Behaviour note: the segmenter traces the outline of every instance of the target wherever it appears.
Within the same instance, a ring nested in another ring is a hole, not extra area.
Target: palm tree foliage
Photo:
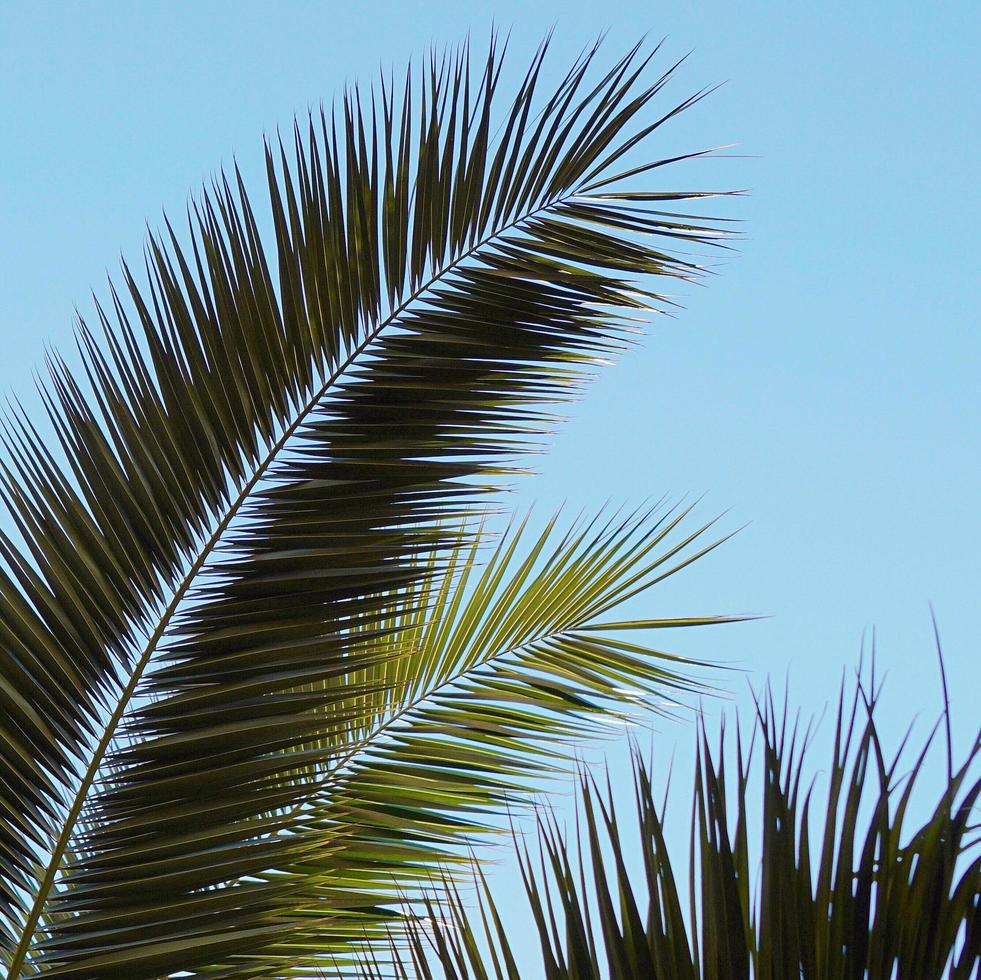
[[[78,368],[51,352],[41,390],[50,437],[17,406],[4,421],[0,488],[13,530],[0,536],[0,956],[9,976],[153,978],[178,971],[216,977],[300,976],[384,923],[386,902],[453,852],[509,790],[550,765],[555,746],[599,711],[617,707],[622,687],[642,693],[683,682],[673,665],[624,635],[638,624],[603,619],[619,602],[686,559],[662,534],[677,521],[645,514],[534,543],[532,554],[552,553],[546,572],[532,574],[514,535],[474,571],[472,510],[554,426],[554,405],[574,397],[595,366],[632,342],[638,317],[664,305],[652,283],[699,274],[685,249],[724,237],[701,219],[677,214],[678,202],[709,195],[651,188],[649,178],[672,160],[638,155],[659,127],[703,94],[653,113],[650,108],[674,70],[649,77],[651,56],[635,49],[601,73],[589,49],[549,91],[543,91],[544,45],[510,98],[501,94],[501,48],[495,41],[474,68],[468,48],[344,98],[294,131],[292,148],[267,142],[268,221],[253,208],[238,170],[217,179],[190,208],[186,241],[169,225],[146,246],[145,277],[126,268],[91,322],[78,323]]]
[[[907,768],[907,739],[891,758],[883,749],[874,716],[878,694],[873,676],[871,688],[859,684],[849,708],[841,691],[831,760],[824,770],[826,796],[807,780],[804,762],[810,736],[768,697],[760,703],[749,742],[737,731],[735,765],[726,762],[725,726],[713,750],[703,722],[697,740],[690,851],[682,864],[672,859],[665,828],[665,800],[656,797],[649,764],[634,753],[636,816],[640,847],[634,861],[610,792],[587,773],[581,775],[579,836],[571,841],[548,812],[538,816],[538,854],[525,842],[518,854],[530,915],[541,943],[541,963],[533,974],[551,980],[653,980],[763,980],[853,978],[877,980],[972,980],[981,968],[981,858],[978,854],[976,810],[981,788],[978,738],[960,767],[953,766],[948,732],[947,768],[935,806],[912,828],[910,801],[934,734],[929,735]],[[458,889],[428,905],[428,915],[413,923],[406,947],[393,946],[395,966],[383,972],[377,960],[365,962],[363,980],[389,976],[430,980],[517,980],[519,958],[484,878],[480,879],[478,908],[471,913]]]

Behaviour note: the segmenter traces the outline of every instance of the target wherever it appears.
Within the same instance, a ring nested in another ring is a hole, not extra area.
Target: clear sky
[[[665,613],[758,612],[773,618],[680,641],[675,648],[738,663],[756,680],[788,673],[798,702],[815,713],[835,694],[842,669],[856,664],[863,632],[877,627],[879,665],[889,673],[886,724],[896,732],[918,712],[934,719],[940,698],[928,604],[934,602],[950,674],[958,741],[964,745],[975,725],[981,679],[977,619],[981,564],[981,334],[978,330],[981,120],[977,55],[981,41],[981,6],[974,2],[742,3],[510,2],[212,3],[5,4],[0,12],[0,339],[0,389],[25,392],[46,343],[68,346],[73,306],[89,309],[89,294],[124,255],[139,257],[145,222],[182,213],[189,191],[235,155],[248,175],[260,176],[260,137],[356,79],[442,43],[486,35],[492,20],[515,33],[514,67],[554,23],[558,63],[608,27],[610,57],[643,33],[668,37],[666,58],[695,49],[672,91],[680,96],[709,83],[728,82],[672,131],[665,144],[689,149],[735,141],[746,158],[700,164],[705,182],[753,191],[728,212],[746,219],[746,241],[706,287],[686,291],[681,317],[656,323],[651,338],[594,388],[516,500],[588,508],[609,498],[634,502],[663,493],[705,495],[705,516],[731,508],[723,526],[750,525],[723,549],[663,591],[654,608]],[[733,678],[733,698],[746,704],[746,682]]]

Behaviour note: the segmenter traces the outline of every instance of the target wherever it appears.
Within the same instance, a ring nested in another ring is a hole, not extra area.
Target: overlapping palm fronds
[[[463,571],[459,520],[553,427],[552,404],[573,398],[595,365],[629,344],[639,315],[662,305],[655,277],[690,278],[700,270],[680,249],[724,237],[703,220],[676,214],[677,202],[710,195],[649,186],[669,159],[635,158],[658,128],[701,96],[652,112],[672,70],[648,79],[651,57],[636,49],[602,73],[589,49],[551,91],[542,92],[543,46],[511,97],[502,96],[502,54],[496,42],[475,69],[468,48],[369,90],[349,90],[339,107],[297,127],[291,155],[280,143],[267,146],[269,237],[238,173],[222,178],[192,207],[185,244],[170,226],[147,246],[145,287],[128,268],[93,322],[79,325],[80,368],[52,354],[42,392],[54,445],[19,408],[3,422],[0,491],[15,530],[0,536],[0,961],[9,976],[153,978],[180,971],[216,977],[284,976],[326,962],[383,918],[389,867],[364,841],[385,825],[390,848],[404,827],[435,855],[474,823],[463,795],[446,801],[430,786],[402,813],[389,795],[394,780],[419,778],[435,727],[448,725],[452,766],[477,774],[493,746],[502,783],[478,779],[474,806],[495,803],[520,754],[546,762],[516,743],[536,730],[560,736],[622,684],[647,690],[665,680],[645,652],[594,621],[653,555],[609,529],[598,566],[560,546],[554,576],[516,586],[527,597],[518,619],[485,608],[486,636],[446,605],[444,626],[425,627],[420,617]],[[411,654],[412,635],[427,637],[426,652]],[[507,579],[511,555],[491,562]],[[486,716],[472,736],[466,713]]]
[[[841,693],[831,762],[823,771],[827,794],[805,772],[809,736],[768,698],[760,705],[749,743],[738,733],[734,771],[728,767],[724,728],[714,751],[703,726],[699,734],[693,795],[691,849],[680,861],[666,842],[665,802],[656,798],[649,765],[636,753],[634,759],[639,844],[625,833],[610,794],[586,773],[581,779],[581,838],[571,841],[547,812],[539,820],[539,851],[522,844],[519,853],[529,912],[541,943],[541,960],[530,969],[515,949],[485,880],[477,909],[470,911],[457,890],[413,926],[407,948],[395,950],[394,976],[422,980],[512,980],[531,975],[551,980],[757,980],[826,980],[831,977],[972,980],[981,968],[981,857],[978,853],[977,808],[981,787],[979,738],[958,767],[949,754],[937,801],[921,821],[912,819],[914,786],[923,774],[932,734],[907,765],[907,740],[892,757],[883,749],[874,716],[878,694],[873,677],[871,688],[858,684],[850,709]],[[364,968],[364,980],[375,980],[384,973],[377,959]]]

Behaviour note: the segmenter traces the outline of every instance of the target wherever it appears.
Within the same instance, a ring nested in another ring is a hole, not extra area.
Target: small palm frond
[[[700,688],[689,669],[696,664],[627,637],[632,630],[654,631],[734,621],[741,617],[693,617],[614,621],[607,615],[632,597],[645,592],[717,545],[698,546],[707,526],[676,534],[687,512],[653,510],[575,525],[559,534],[553,518],[522,555],[523,523],[505,536],[479,566],[480,542],[445,575],[428,600],[401,596],[414,622],[390,631],[394,652],[360,675],[340,682],[369,691],[345,712],[361,722],[337,741],[329,764],[316,777],[316,791],[304,804],[301,822],[333,833],[334,850],[322,869],[325,878],[358,868],[375,890],[366,906],[395,899],[436,867],[462,857],[491,814],[530,798],[536,782],[567,758],[569,748],[595,728],[597,718],[626,723],[635,707],[655,699],[654,710],[665,711],[680,695]],[[353,856],[350,865],[340,859],[342,848]]]
[[[375,725],[379,696],[369,675],[392,652],[391,593],[421,588],[439,569],[429,556],[461,547],[453,522],[541,442],[554,423],[551,404],[573,398],[596,365],[632,342],[638,316],[663,305],[651,277],[692,278],[701,270],[681,249],[724,239],[710,224],[667,210],[706,193],[653,189],[645,182],[672,159],[633,159],[659,127],[702,95],[650,115],[673,70],[647,80],[650,57],[637,49],[597,76],[594,48],[583,55],[551,92],[542,93],[543,45],[510,100],[501,96],[502,53],[493,41],[483,63],[472,69],[469,50],[429,61],[404,81],[346,93],[340,106],[295,129],[292,157],[281,144],[266,146],[271,239],[267,243],[239,173],[220,178],[191,210],[187,244],[169,226],[147,246],[145,287],[128,268],[91,324],[79,324],[80,370],[51,353],[42,392],[54,443],[16,406],[1,427],[0,493],[16,532],[0,537],[0,959],[13,979],[43,971],[53,977],[155,977],[182,969],[229,977],[287,971],[311,952],[296,949],[298,921],[346,931],[344,888],[312,903],[278,872],[330,851],[323,830],[289,823],[311,791],[303,773],[322,772],[346,739]],[[364,674],[364,690],[328,681]]]
[[[809,740],[768,697],[760,706],[749,747],[737,736],[735,780],[728,779],[724,728],[714,752],[703,726],[699,734],[693,801],[691,851],[679,865],[665,841],[664,801],[656,798],[648,764],[634,754],[639,850],[633,859],[611,798],[587,773],[582,777],[580,839],[571,842],[548,813],[539,816],[539,856],[524,844],[518,851],[529,910],[541,943],[541,962],[532,972],[548,980],[596,980],[607,975],[623,980],[784,980],[789,977],[907,977],[922,980],[972,980],[981,968],[981,858],[978,854],[976,811],[981,789],[978,739],[959,768],[950,764],[936,803],[921,824],[910,829],[910,801],[933,737],[928,737],[905,775],[900,768],[908,738],[892,758],[885,757],[874,717],[878,696],[873,680],[871,690],[859,684],[849,711],[842,691],[826,793],[818,816],[815,789],[803,771]],[[518,980],[521,960],[480,870],[477,912],[470,912],[457,889],[426,903],[426,915],[412,923],[406,944],[392,943],[393,966],[362,958],[363,980],[392,976],[422,980]],[[758,873],[749,855],[760,855]],[[762,748],[754,764],[754,743]]]

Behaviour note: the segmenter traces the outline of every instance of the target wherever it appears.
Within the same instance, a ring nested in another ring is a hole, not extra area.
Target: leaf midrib
[[[542,641],[555,639],[582,627],[592,617],[582,616],[554,628],[542,630],[530,637],[502,649],[494,647],[477,661],[458,668],[429,687],[411,697],[348,750],[331,770],[313,789],[322,790],[328,787],[335,777],[343,779],[345,775],[344,770],[351,765],[356,756],[370,749],[373,744],[407,715],[418,709],[443,689],[459,682],[478,669],[495,663],[507,657],[519,654],[534,644]],[[299,812],[299,805],[291,815]]]
[[[150,661],[180,604],[225,531],[268,468],[312,410],[319,404],[328,391],[368,348],[378,336],[434,285],[480,249],[505,233],[542,212],[553,208],[579,193],[576,188],[552,198],[495,229],[444,266],[428,280],[409,294],[389,315],[368,332],[363,341],[351,351],[310,398],[266,455],[251,478],[244,484],[185,575],[138,659],[75,793],[21,933],[21,937],[13,956],[8,974],[8,980],[18,979],[37,930],[37,926],[92,786],[121,721]]]

